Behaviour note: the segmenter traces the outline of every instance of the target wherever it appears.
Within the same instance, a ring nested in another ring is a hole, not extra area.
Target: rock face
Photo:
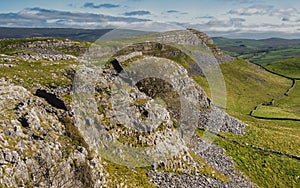
[[[229,60],[217,47],[213,47],[213,42],[206,34],[192,30],[162,33],[154,40],[134,43],[116,51],[105,65],[101,67],[83,63],[77,67],[77,72],[70,71],[63,75],[73,79],[73,85],[64,85],[53,88],[43,85],[31,92],[22,86],[14,84],[12,80],[0,78],[0,185],[11,187],[133,187],[129,184],[119,183],[117,174],[122,173],[121,178],[128,179],[126,173],[134,171],[134,167],[149,166],[146,174],[149,182],[160,187],[253,187],[252,183],[235,168],[231,158],[227,156],[222,149],[212,145],[202,148],[207,144],[195,135],[196,128],[242,134],[246,125],[213,105],[203,90],[192,77],[203,76],[203,72],[192,57],[184,50],[179,47],[184,45],[201,48],[203,54],[219,63]],[[27,43],[17,42],[5,47],[21,50],[10,57],[12,64],[18,59],[34,62],[38,60],[49,61],[74,61],[78,58],[58,52],[63,49],[72,52],[84,51],[75,42],[54,40],[35,40]],[[107,166],[114,163],[131,167],[125,171],[111,172]],[[65,97],[72,94],[74,102],[70,103]],[[93,55],[97,55],[97,47],[89,50]],[[34,49],[35,53],[25,53],[26,49]],[[177,46],[173,46],[171,42],[176,42]],[[143,162],[140,153],[145,158]],[[136,148],[143,148],[137,152]],[[112,149],[117,146],[117,150]]]
[[[210,48],[208,49],[213,52],[216,58],[220,63],[233,61],[235,58],[230,56],[226,54],[218,47],[214,44],[212,39],[206,34],[202,32],[193,29],[189,29],[189,31],[193,33],[199,37],[203,42],[202,44]]]
[[[1,137],[0,146],[0,157],[1,171],[0,184],[9,187],[20,187],[24,186],[29,187],[90,187],[91,185],[98,187],[105,184],[104,174],[101,165],[101,159],[97,158],[89,159],[89,155],[87,151],[84,147],[75,145],[68,137],[63,136],[67,134],[65,126],[58,117],[68,117],[63,110],[58,109],[50,105],[42,98],[36,97],[21,86],[16,86],[2,79],[0,82],[0,104],[1,118],[0,123],[1,129],[0,133]]]

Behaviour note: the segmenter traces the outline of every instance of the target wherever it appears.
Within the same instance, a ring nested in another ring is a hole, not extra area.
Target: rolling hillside
[[[300,108],[299,103],[299,82],[298,80],[300,71],[299,66],[299,40],[270,39],[262,40],[232,39],[214,38],[214,40],[220,47],[228,53],[240,58],[244,58],[254,63],[260,64],[274,73],[271,73],[262,68],[246,62],[242,60],[239,62],[229,62],[221,65],[227,85],[228,99],[227,111],[249,125],[245,135],[241,136],[226,134],[228,137],[244,144],[244,147],[233,144],[223,139],[217,141],[234,157],[239,167],[247,172],[249,176],[259,181],[263,187],[271,187],[274,185],[281,187],[286,187],[291,182],[295,182],[294,186],[300,186],[299,179],[287,178],[285,175],[299,174],[300,165],[298,161],[286,160],[280,157],[265,153],[265,154],[256,151],[246,146],[253,145],[259,146],[266,148],[296,155],[300,155],[299,144],[300,131],[299,122],[300,116],[299,112]],[[255,109],[253,116],[246,115],[250,110]],[[257,110],[255,104],[258,105],[263,104]],[[268,183],[265,179],[269,179],[272,183]],[[272,173],[276,174],[270,175]]]
[[[214,42],[223,50],[231,55],[245,59],[258,64],[264,65],[272,63],[281,60],[285,60],[290,58],[299,57],[300,51],[300,39],[286,39],[274,38],[257,40],[251,39],[239,39],[217,38],[213,38]]]

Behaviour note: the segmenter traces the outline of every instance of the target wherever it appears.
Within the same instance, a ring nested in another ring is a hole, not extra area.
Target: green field
[[[276,106],[263,106],[258,109],[253,115],[256,117],[268,118],[272,119],[297,119],[295,120],[299,119],[300,121],[300,114],[295,113],[295,112],[293,109],[280,107]]]
[[[232,156],[237,168],[244,172],[253,182],[257,184],[261,187],[300,187],[300,182],[298,177],[297,177],[300,173],[300,161],[269,153],[256,150],[250,147],[243,147],[230,142],[221,138],[218,138],[213,142],[226,150],[226,153]]]
[[[250,39],[239,39],[217,38],[213,38],[218,47],[219,47],[227,53],[233,56],[242,58],[251,61],[251,62],[263,65],[270,64],[277,61],[284,60],[300,56],[300,40],[298,39],[292,40],[275,38],[258,40]]]
[[[254,114],[256,116],[270,118],[281,118],[298,119],[300,120],[300,81],[296,81],[295,86],[291,91],[288,96],[286,96],[276,101],[273,105],[269,106],[263,106],[258,109]],[[264,66],[270,70],[277,73],[293,78],[300,78],[300,58],[294,58],[286,60],[275,62],[269,65]]]
[[[271,118],[284,118],[299,119],[300,121],[300,94],[299,96],[300,90],[300,81],[296,81],[296,83],[295,87],[289,94],[289,95],[277,101],[271,106],[263,106],[258,109],[254,114],[255,116]]]
[[[241,136],[227,133],[230,137],[249,143],[254,144],[268,148],[287,152],[288,153],[300,154],[300,147],[295,147],[300,145],[300,140],[296,140],[295,138],[300,137],[300,127],[298,126],[298,122],[288,121],[280,121],[262,120],[249,116],[250,111],[253,110],[256,105],[268,102],[273,98],[283,94],[291,86],[292,81],[288,79],[272,74],[255,65],[242,60],[237,60],[235,61],[221,64],[221,68],[226,82],[227,92],[227,112],[248,124],[246,134]],[[295,100],[293,103],[297,104],[298,98],[294,97],[300,92],[298,87],[291,92],[289,97],[293,98]],[[282,104],[286,104],[284,100],[291,101],[287,98],[282,98]],[[204,88],[208,94],[209,92],[206,83]],[[202,81],[197,83],[204,83]]]
[[[283,77],[278,76],[268,72],[258,66],[247,62],[243,60],[238,60],[221,64],[221,68],[225,79],[227,90],[227,112],[244,122],[248,125],[244,135],[239,135],[228,133],[221,133],[244,144],[254,145],[268,149],[276,150],[287,153],[296,155],[300,155],[300,129],[299,122],[291,121],[282,121],[257,119],[249,115],[250,112],[257,104],[270,102],[272,98],[282,95],[292,85],[292,81]],[[299,175],[300,163],[296,160],[266,152],[259,151],[249,147],[244,147],[238,146],[218,137],[215,142],[219,146],[223,147],[236,163],[236,167],[246,174],[254,182],[263,187],[299,187],[299,179],[296,178]],[[287,105],[291,108],[291,104],[295,104],[294,108],[298,108],[296,104],[300,104],[297,97],[300,88],[298,87],[290,93],[289,97],[284,98],[280,101],[282,105]],[[198,83],[203,85],[207,93],[210,93],[203,79],[198,79]],[[273,114],[273,112],[268,111],[269,114]],[[292,117],[300,116],[296,114]]]
[[[221,64],[221,68],[225,79],[227,90],[227,112],[236,112],[244,114],[249,114],[252,109],[258,104],[268,102],[273,98],[284,93],[288,89],[292,83],[290,80],[281,77],[270,73],[261,68],[260,67],[242,60],[237,60],[235,61]]]
[[[287,122],[262,120],[256,119],[248,115],[251,110],[258,104],[268,102],[275,97],[283,94],[291,85],[291,81],[285,78],[280,77],[273,74],[269,73],[257,66],[243,61],[236,61],[232,62],[221,64],[221,66],[225,79],[227,88],[227,112],[235,116],[251,126],[247,126],[247,134],[244,136],[236,136],[244,139],[248,137],[245,141],[273,149],[283,150],[287,152],[300,154],[300,149],[290,146],[291,149],[284,147],[295,142],[293,137],[286,138],[286,135],[291,135],[300,136],[300,127],[294,122]],[[293,95],[297,95],[297,91],[293,90],[296,92],[291,92],[290,97],[294,99]],[[300,145],[300,139],[297,144]],[[281,100],[289,100],[285,98]],[[291,133],[290,130],[294,130]],[[286,134],[284,133],[286,129]]]
[[[293,58],[282,61],[275,62],[264,66],[271,71],[290,77],[295,78],[300,78],[300,57],[296,58]]]
[[[300,46],[298,47],[291,47],[284,49],[280,49],[272,51],[261,52],[252,54],[251,55],[247,54],[248,55],[244,55],[238,56],[241,58],[246,59],[250,61],[258,64],[263,65],[269,64],[277,61],[284,60],[291,58],[293,58],[299,56],[300,52]]]

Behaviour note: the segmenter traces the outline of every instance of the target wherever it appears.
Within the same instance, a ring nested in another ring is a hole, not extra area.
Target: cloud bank
[[[5,27],[56,27],[60,28],[64,27],[79,28],[110,28],[121,27],[132,23],[152,21],[148,19],[144,19],[129,17],[118,17],[100,14],[86,13],[78,13],[63,11],[44,9],[37,7],[35,8],[29,8],[24,10],[17,13],[4,13],[0,14],[0,26]]]
[[[170,24],[176,26],[180,27],[197,29],[207,33],[212,36],[238,37],[255,38],[276,37],[295,38],[299,38],[300,34],[300,14],[296,8],[292,8],[278,9],[272,6],[262,5],[254,5],[246,7],[229,10],[226,15],[218,16],[205,15],[196,17],[192,20],[187,20],[187,22],[178,21],[176,22],[167,21],[164,23],[156,24],[154,30],[159,30],[158,28],[170,28]],[[157,15],[147,10],[138,10],[118,14],[122,16],[112,16],[103,14],[95,13],[76,12],[52,10],[37,7],[33,8],[28,8],[16,13],[4,13],[0,14],[0,27],[32,27],[45,28],[49,27],[56,28],[85,28],[89,29],[98,28],[110,28],[127,27],[131,25],[145,25],[150,29],[155,26],[150,22],[159,20],[162,16],[169,14],[173,16],[182,15],[183,12],[173,9],[167,10]],[[251,22],[247,19],[261,16],[267,16],[276,21],[266,23],[262,22]],[[104,8],[113,8],[113,6],[101,4],[96,5],[86,3],[84,7],[96,9]],[[151,19],[140,18],[140,16],[146,16]],[[169,26],[165,27],[167,23]]]
[[[281,18],[282,21],[288,21],[295,22],[299,22],[300,18],[300,12],[295,8],[288,8],[278,9],[273,6],[267,5],[253,5],[248,7],[242,8],[238,8],[230,10],[228,13],[232,15],[245,16],[257,16],[257,15],[274,17]]]

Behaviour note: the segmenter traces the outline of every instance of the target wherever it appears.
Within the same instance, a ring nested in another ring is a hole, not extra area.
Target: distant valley
[[[252,39],[233,39],[218,37],[213,38],[213,39],[217,46],[226,52],[233,56],[248,60],[254,63],[260,64],[261,65],[270,64],[277,61],[284,60],[291,58],[300,57],[300,39],[291,39],[273,38],[256,40]]]

